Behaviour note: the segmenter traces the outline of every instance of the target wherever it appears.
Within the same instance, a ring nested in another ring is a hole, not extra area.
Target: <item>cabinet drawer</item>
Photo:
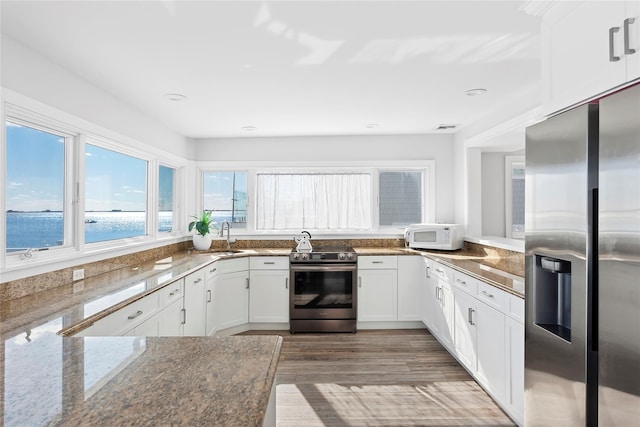
[[[508,296],[508,310],[506,314],[514,319],[519,322],[524,323],[525,312],[525,308],[524,299],[510,294]]]
[[[453,269],[452,269],[437,262],[433,262],[432,274],[434,278],[440,279],[449,283],[453,283]]]
[[[112,314],[96,322],[92,327],[91,334],[97,336],[114,336],[121,335],[139,325],[159,311],[160,303],[160,292],[155,292],[124,307]]]
[[[212,278],[218,274],[218,262],[215,262],[211,264],[204,268],[205,274],[205,280],[208,281]]]
[[[189,288],[197,285],[205,280],[205,268],[198,270],[188,275],[184,278],[185,284],[184,286]]]
[[[397,269],[397,256],[358,256],[358,269]]]
[[[289,258],[284,256],[261,256],[257,257],[250,257],[250,269],[252,270],[259,269],[263,270],[268,269],[275,269],[284,270],[289,269]]]
[[[477,280],[470,277],[458,271],[453,271],[453,284],[455,288],[463,291],[471,295],[476,295],[477,291]]]
[[[160,295],[160,301],[161,307],[165,307],[177,300],[183,298],[184,292],[184,281],[185,280],[181,279],[166,286],[159,291]]]
[[[477,283],[478,287],[477,298],[482,301],[486,303],[492,307],[504,313],[507,311],[507,307],[508,299],[507,301],[508,294],[501,290],[484,282],[478,281]]]
[[[242,258],[230,259],[224,260],[220,260],[216,262],[217,266],[217,270],[218,274],[222,274],[249,270],[249,257],[244,257]]]

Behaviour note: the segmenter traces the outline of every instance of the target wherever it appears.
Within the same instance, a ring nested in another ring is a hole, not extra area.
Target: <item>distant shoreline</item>
[[[36,210],[32,211],[12,210],[7,210],[6,213],[63,213],[63,210]],[[146,211],[136,211],[114,210],[107,210],[105,211],[83,211],[86,213],[143,213]]]

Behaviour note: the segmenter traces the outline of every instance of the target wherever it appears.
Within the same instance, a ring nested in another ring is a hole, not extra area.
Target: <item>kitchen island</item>
[[[109,337],[63,338],[39,329],[27,341],[21,336],[6,342],[1,361],[3,368],[4,426],[67,425],[234,425],[250,426],[275,425],[275,376],[282,338],[277,336],[207,337],[154,338],[148,337]]]

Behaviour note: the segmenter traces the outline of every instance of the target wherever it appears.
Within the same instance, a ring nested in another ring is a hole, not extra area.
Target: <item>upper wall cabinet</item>
[[[543,40],[543,75],[546,91],[546,112],[551,113],[580,102],[640,77],[640,1],[600,1],[558,2],[554,8],[545,15],[542,28]]]

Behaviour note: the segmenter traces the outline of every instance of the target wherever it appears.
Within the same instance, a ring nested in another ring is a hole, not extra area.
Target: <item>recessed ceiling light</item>
[[[248,125],[249,126],[245,126],[241,127],[241,130],[246,131],[253,131],[257,130],[257,127]]]
[[[184,101],[188,99],[185,95],[177,93],[168,93],[162,96],[166,100],[174,102],[179,102]]]
[[[466,90],[464,93],[468,96],[476,96],[485,94],[487,91],[487,89],[483,88],[476,88],[474,89]]]
[[[379,124],[375,123],[370,123],[366,125],[366,129],[367,128],[371,129],[379,127]]]

